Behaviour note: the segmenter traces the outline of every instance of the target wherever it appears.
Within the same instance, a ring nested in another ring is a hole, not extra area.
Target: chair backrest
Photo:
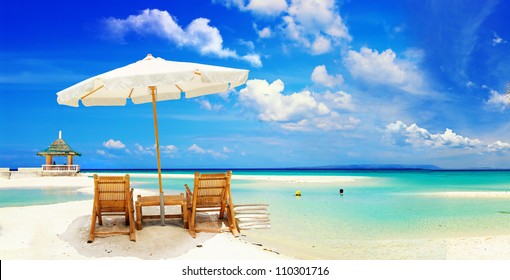
[[[227,202],[227,196],[230,195],[230,189],[231,171],[225,173],[213,174],[201,174],[198,172],[195,173],[194,188],[193,195],[195,199],[196,196],[196,207],[202,208],[209,207],[217,207],[224,206]]]
[[[98,205],[102,212],[125,212],[127,208],[127,204],[130,198],[130,182],[129,175],[121,176],[100,176],[94,175],[95,191],[95,196],[97,200]]]

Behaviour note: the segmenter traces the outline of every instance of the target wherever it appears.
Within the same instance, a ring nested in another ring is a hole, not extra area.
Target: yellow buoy
[[[297,190],[295,194],[295,196],[301,196],[301,194],[300,190]]]

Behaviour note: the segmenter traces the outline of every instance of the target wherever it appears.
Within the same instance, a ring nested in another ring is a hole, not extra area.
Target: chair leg
[[[129,216],[129,222],[130,240],[132,241],[136,241],[136,235],[135,224],[133,215],[133,211],[132,210]]]
[[[181,205],[181,209],[183,217],[183,227],[186,229],[190,228],[189,227],[189,217],[190,215],[186,204],[185,201],[183,205]]]
[[[129,201],[127,202],[126,219],[126,224],[129,224],[129,230],[130,240],[132,241],[136,241],[136,234],[134,216],[134,210],[135,212],[133,201],[133,191],[131,188],[130,193]]]
[[[190,235],[194,238],[196,238],[195,224],[196,212],[194,211],[190,211],[189,214],[189,220],[188,224],[189,230]]]
[[[236,223],[235,218],[235,214],[233,210],[233,206],[231,205],[229,205],[227,209],[227,213],[228,217],[230,230],[232,234],[236,237],[240,236],[239,235],[239,232]]]
[[[142,228],[142,209],[141,204],[138,200],[136,203],[136,226],[137,230],[141,230]]]
[[[97,214],[96,215],[95,206],[92,213],[91,221],[91,225],[90,228],[89,235],[87,243],[92,243],[94,241],[95,235],[95,230]]]
[[[96,210],[97,214],[98,224],[102,226],[103,225],[102,214],[100,210]]]
[[[219,219],[223,219],[224,217],[225,208],[225,204],[223,203],[222,203],[220,208]]]

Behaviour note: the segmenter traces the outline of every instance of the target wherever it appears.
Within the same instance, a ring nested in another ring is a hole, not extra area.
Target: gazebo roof
[[[71,149],[71,148],[63,139],[59,138],[59,139],[55,140],[48,148],[43,151],[37,153],[37,155],[44,156],[48,155],[55,156],[66,156],[70,155],[75,156],[81,156],[81,154]]]

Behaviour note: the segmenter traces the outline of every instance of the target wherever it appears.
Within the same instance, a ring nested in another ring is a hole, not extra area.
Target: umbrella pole
[[[150,91],[151,89],[152,102],[153,106],[154,122],[155,133],[156,145],[156,150],[158,169],[158,179],[160,195],[160,208],[161,226],[165,226],[165,214],[164,195],[162,187],[161,161],[160,158],[159,136],[158,131],[157,114],[156,105],[156,95],[155,97],[156,86],[149,86]]]

